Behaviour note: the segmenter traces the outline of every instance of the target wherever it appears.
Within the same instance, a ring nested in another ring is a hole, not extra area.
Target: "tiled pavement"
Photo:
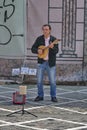
[[[50,97],[50,86],[44,86],[44,91],[45,95],[44,97],[44,101],[36,102],[34,102],[34,99],[37,95],[37,90],[36,85],[27,85],[27,91],[25,109],[31,114],[27,114],[26,111],[22,116],[21,113],[14,114],[10,116],[7,116],[7,114],[11,114],[10,113],[20,109],[21,111],[22,107],[21,105],[14,105],[12,102],[12,96],[13,92],[18,91],[19,91],[19,85],[15,85],[11,84],[13,85],[0,85],[0,130],[87,130],[87,86],[70,86],[58,85],[57,88],[57,93],[58,103],[55,103],[51,102]],[[38,117],[34,117],[31,113],[37,116]]]

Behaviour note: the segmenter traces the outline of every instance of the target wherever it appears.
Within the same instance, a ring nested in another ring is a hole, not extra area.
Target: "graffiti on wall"
[[[1,0],[0,3],[0,49],[1,47],[2,46],[7,45],[8,48],[9,43],[13,43],[14,44],[13,41],[13,40],[17,42],[16,43],[15,45],[13,45],[12,49],[17,49],[17,45],[21,43],[18,42],[20,41],[16,39],[20,38],[19,39],[21,38],[23,41],[24,37],[23,39],[24,35],[24,30],[23,23],[24,13],[23,6],[24,2],[23,0],[19,1],[21,0],[18,1],[14,0]],[[10,57],[11,53],[10,55],[9,52],[8,53],[6,49],[7,54],[4,55],[9,55]],[[1,52],[0,55],[3,55]],[[14,55],[15,55],[14,51],[13,54]],[[20,7],[18,6],[21,5]]]
[[[3,42],[3,38],[1,42],[0,40],[0,45],[4,45],[8,44],[11,40],[12,36],[11,30],[5,25],[6,22],[11,18],[15,11],[15,7],[14,2],[16,0],[9,1],[8,5],[7,3],[6,5],[6,0],[3,0],[1,4],[0,2],[0,15],[4,15],[3,16],[3,22],[4,24],[1,24],[0,22],[0,31],[1,29],[0,34],[4,35],[1,33],[5,33],[3,34],[8,33],[9,35],[8,40],[7,38],[5,42],[5,39]],[[11,12],[9,14],[8,9],[11,8]],[[4,9],[4,13],[3,12]],[[3,14],[2,14],[2,13],[3,13]]]

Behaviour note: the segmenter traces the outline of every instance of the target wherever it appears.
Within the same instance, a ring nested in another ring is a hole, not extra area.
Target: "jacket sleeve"
[[[50,48],[50,52],[54,54],[57,54],[59,50],[59,48],[58,44],[55,44],[53,48]],[[53,41],[57,39],[55,38],[54,38]]]
[[[37,54],[38,52],[38,37],[32,46],[31,49],[32,53],[33,53]]]
[[[50,47],[50,52],[54,54],[57,54],[59,50],[58,45],[53,45],[55,46],[51,49]]]

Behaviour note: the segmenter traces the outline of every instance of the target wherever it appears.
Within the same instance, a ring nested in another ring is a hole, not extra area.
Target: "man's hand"
[[[42,54],[43,52],[43,50],[42,49],[38,49],[38,54]]]
[[[51,44],[50,43],[49,48],[53,48],[54,46],[55,45]]]

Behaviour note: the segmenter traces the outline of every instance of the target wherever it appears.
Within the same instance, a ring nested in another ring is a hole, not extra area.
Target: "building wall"
[[[57,69],[56,73],[57,75],[57,82],[72,82],[83,81],[87,81],[87,72],[86,74],[87,68],[87,37],[86,39],[87,31],[87,0],[43,0],[45,1],[37,0],[26,0],[26,19],[27,27],[26,32],[27,36],[26,43],[26,50],[27,56],[25,53],[25,60],[21,59],[8,59],[10,58],[5,59],[1,59],[0,66],[1,67],[0,71],[1,75],[11,75],[12,68],[16,68],[20,67],[24,65],[31,68],[37,68],[37,55],[31,53],[31,47],[35,40],[37,36],[41,35],[42,34],[41,29],[42,25],[46,23],[49,23],[52,27],[52,32],[53,33],[51,34],[62,40],[59,43],[59,52],[56,59],[57,59],[56,63]],[[29,75],[24,77],[24,81],[29,82],[36,82],[36,76],[31,76]],[[46,73],[43,80],[48,83],[48,78]]]
[[[86,71],[86,40],[85,42],[86,36],[86,27],[85,29],[86,23],[86,10],[87,6],[86,5],[87,1],[85,0],[53,0],[44,0],[43,3],[38,0],[37,1],[38,4],[40,5],[34,3],[34,0],[29,0],[28,3],[28,48],[27,55],[28,53],[28,60],[33,64],[37,64],[37,56],[31,53],[31,47],[35,40],[37,36],[39,36],[41,33],[41,27],[43,24],[48,23],[52,26],[52,35],[56,36],[58,38],[62,40],[59,43],[59,52],[57,55],[57,60],[56,64],[57,68],[57,82],[70,81],[72,82],[77,81],[85,81],[87,80]],[[46,76],[44,77],[45,81],[48,81],[48,77]],[[34,7],[37,9],[36,11],[34,8]],[[32,26],[32,24],[34,25],[36,26]],[[33,9],[33,14],[32,12]],[[38,17],[37,15],[38,13]]]

